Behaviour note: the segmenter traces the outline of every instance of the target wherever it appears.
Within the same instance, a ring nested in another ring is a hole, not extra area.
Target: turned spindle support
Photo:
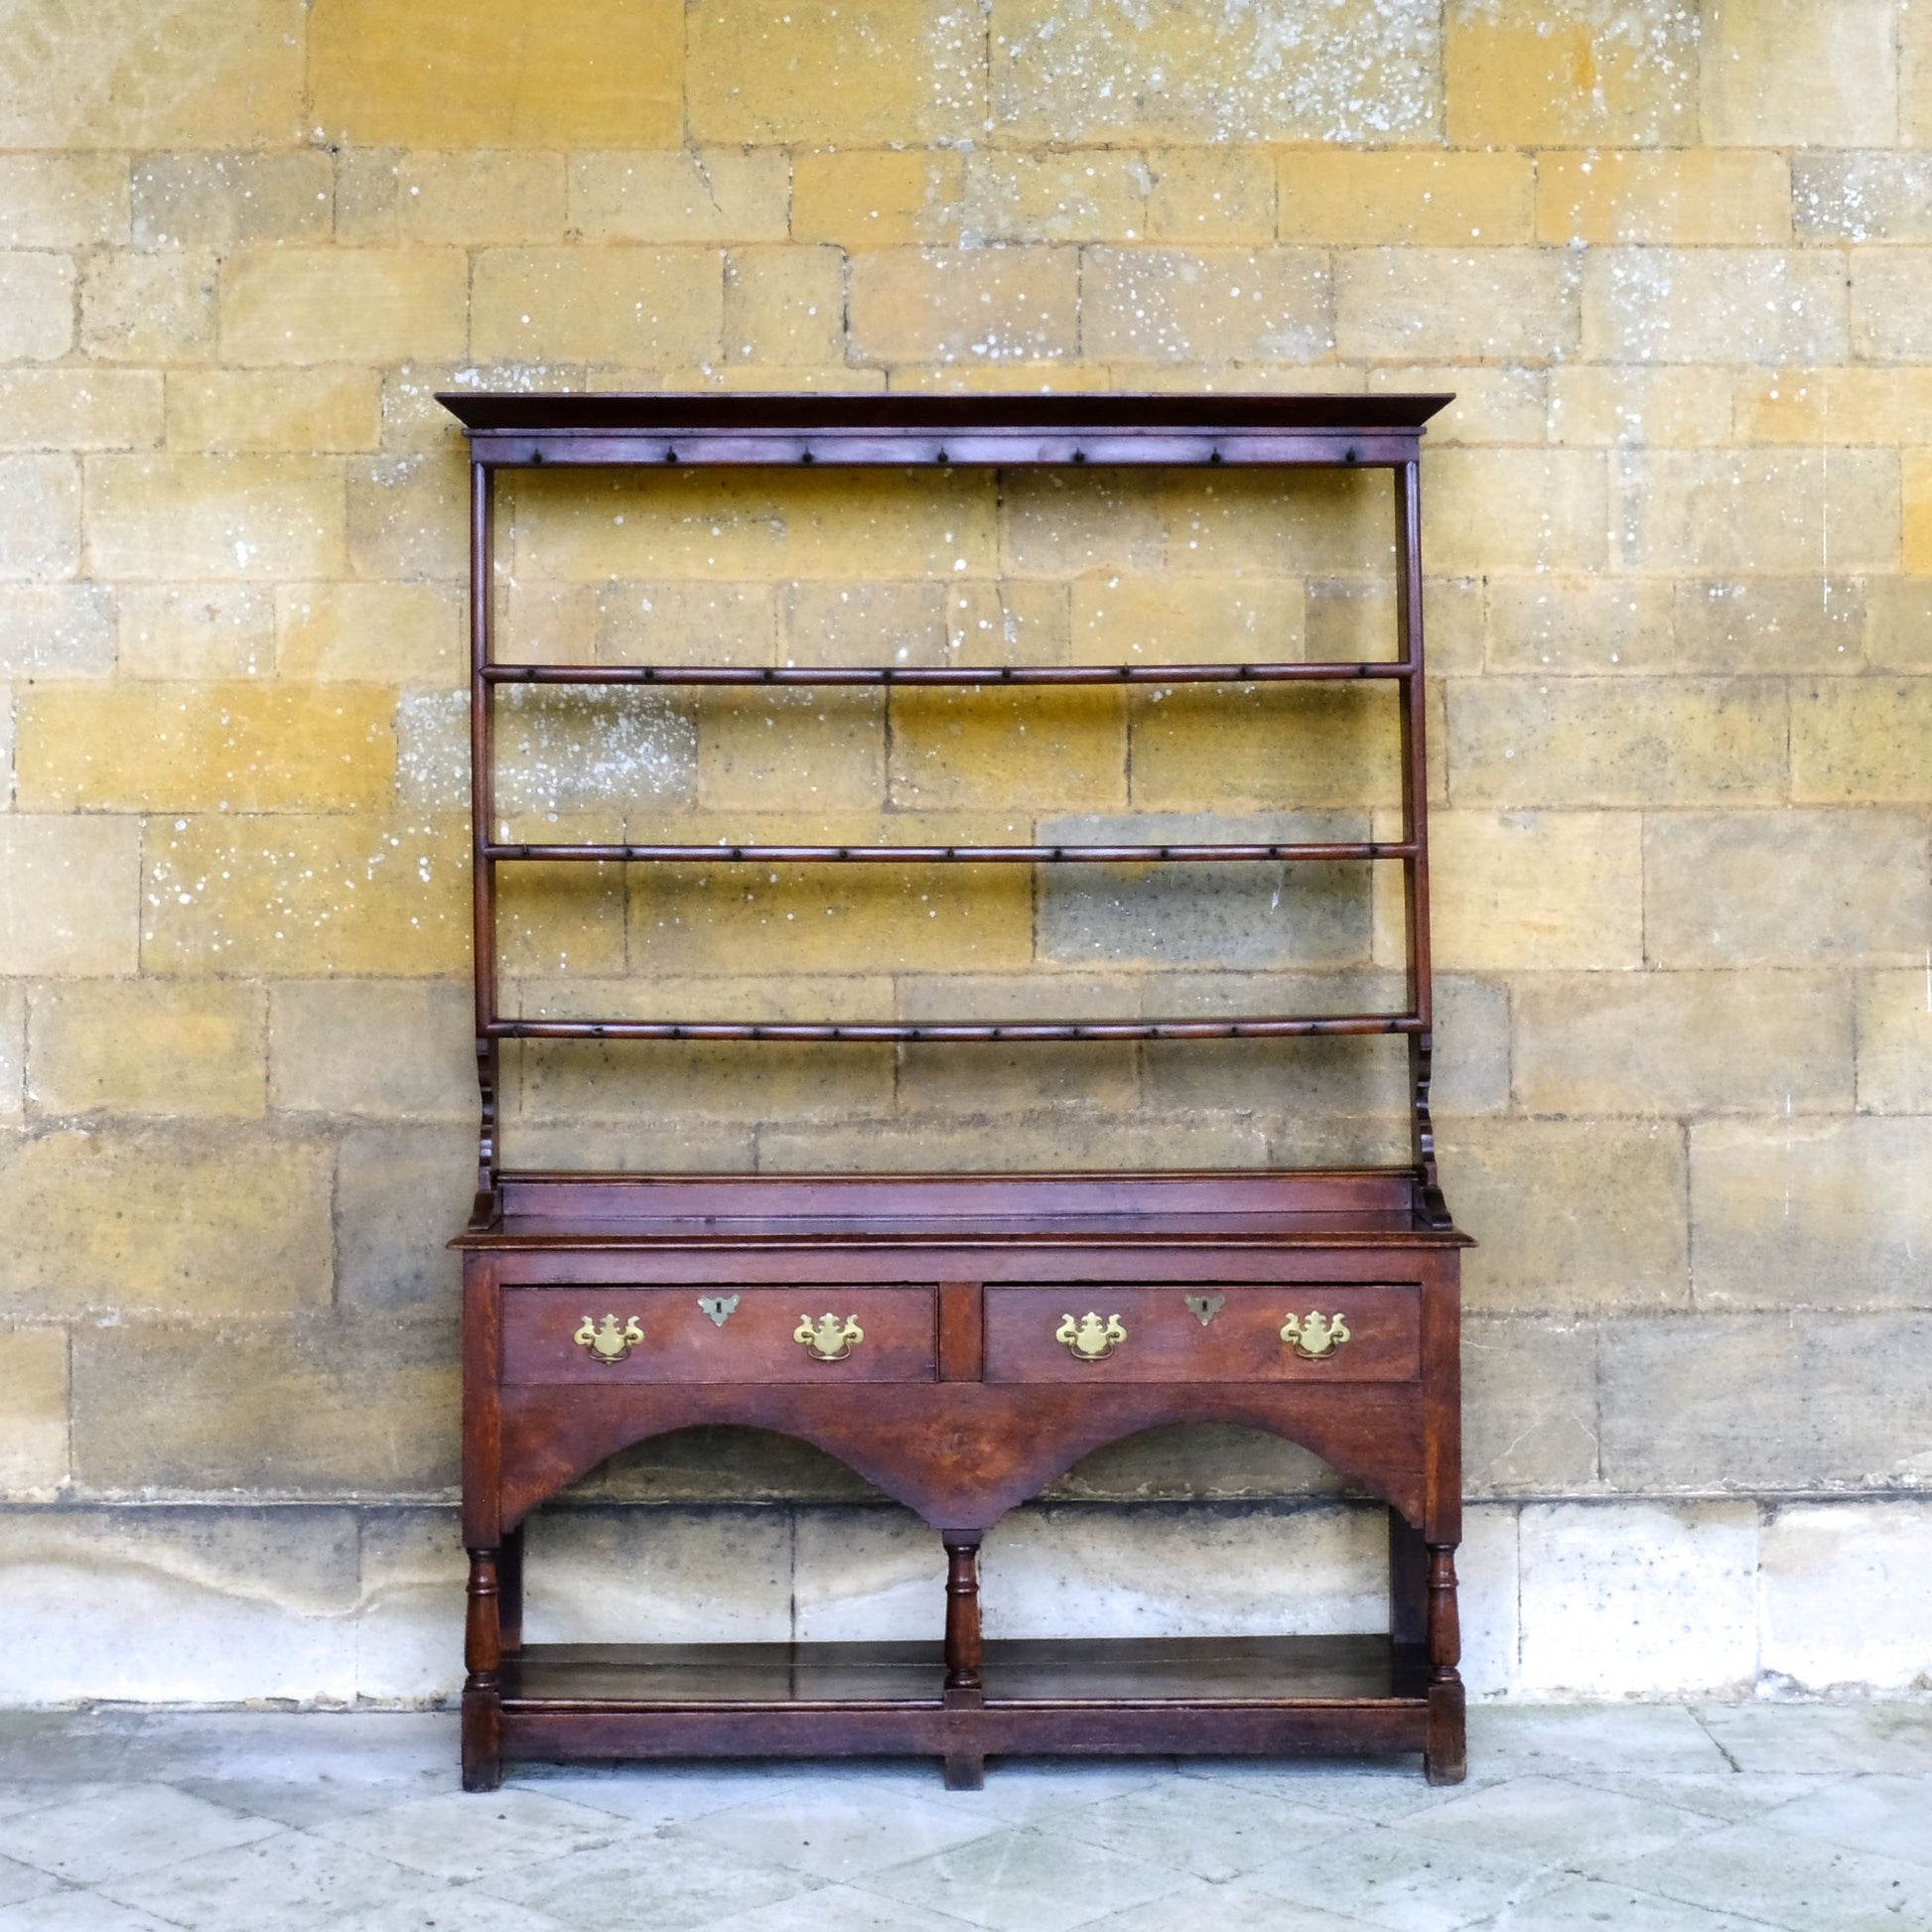
[[[1427,1781],[1437,1785],[1460,1783],[1466,1774],[1465,1696],[1457,1668],[1460,1646],[1453,1545],[1434,1544],[1429,1546],[1428,1596],[1428,1652],[1430,1665],[1428,1738],[1424,1755]]]
[[[502,1778],[500,1693],[501,1635],[501,1599],[495,1548],[471,1549],[466,1621],[466,1675],[462,1717],[463,1780],[466,1791],[496,1790]]]
[[[978,1556],[983,1534],[978,1531],[943,1531],[941,1540],[947,1556],[943,1701],[949,1711],[976,1711],[984,1707],[982,1676],[983,1650],[979,1601]],[[947,1750],[943,1761],[946,1788],[969,1791],[984,1786],[984,1755],[976,1749]]]

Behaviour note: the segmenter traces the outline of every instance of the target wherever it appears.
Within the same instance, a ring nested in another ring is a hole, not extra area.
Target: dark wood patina
[[[824,397],[447,394],[471,439],[476,1029],[482,1107],[478,1190],[465,1251],[465,1541],[471,1557],[463,1771],[469,1789],[493,1789],[509,1759],[931,1753],[956,1787],[977,1784],[989,1753],[1420,1751],[1433,1782],[1460,1779],[1465,1756],[1452,1554],[1460,1536],[1458,1250],[1437,1175],[1430,1111],[1431,1032],[1419,450],[1441,396]],[[691,465],[1144,465],[1385,469],[1393,474],[1399,657],[1374,662],[995,668],[617,667],[499,663],[492,649],[493,480],[502,468]],[[493,839],[494,691],[502,685],[1019,685],[1334,682],[1391,680],[1401,713],[1401,838],[1353,843],[886,847],[521,844]],[[1324,862],[1341,859],[1400,864],[1405,888],[1406,995],[1400,1013],[1159,1020],[887,1024],[519,1019],[498,1010],[495,869],[528,861],[903,863]],[[504,1172],[497,1147],[498,1052],[503,1038],[919,1040],[1176,1039],[1371,1034],[1408,1037],[1413,1159],[1391,1170],[1180,1173],[641,1176]],[[946,1559],[942,1644],[523,1645],[521,1526],[531,1510],[621,1449],[674,1429],[723,1422],[785,1432],[837,1455],[935,1529]],[[1390,1632],[1385,1636],[1072,1642],[983,1641],[977,1556],[987,1529],[1089,1451],[1147,1427],[1192,1421],[1242,1424],[1302,1443],[1390,1505]]]

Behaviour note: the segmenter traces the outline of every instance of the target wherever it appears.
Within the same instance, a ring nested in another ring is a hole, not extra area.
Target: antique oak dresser
[[[464,1539],[469,1555],[464,1784],[487,1791],[513,1759],[931,1753],[953,1787],[977,1786],[988,1754],[1418,1752],[1433,1783],[1464,1775],[1454,1554],[1460,1531],[1458,1233],[1438,1184],[1433,1138],[1419,464],[1421,436],[1445,396],[956,397],[453,393],[472,451],[472,723],[477,1058],[482,1091],[480,1175],[464,1256]],[[1373,661],[958,667],[648,666],[502,662],[491,641],[498,473],[544,466],[1250,466],[1386,472],[1392,483],[1395,638]],[[1399,835],[1344,843],[939,847],[711,846],[508,842],[496,813],[497,709],[508,685],[705,687],[1274,684],[1387,679],[1400,709]],[[1138,1020],[842,1024],[505,1017],[498,993],[498,872],[530,863],[580,869],[718,861],[849,865],[1373,864],[1399,870],[1407,992],[1396,1012]],[[499,1053],[503,1040],[1181,1040],[1374,1035],[1406,1036],[1412,1146],[1400,1167],[1261,1172],[676,1175],[505,1171],[498,1156]],[[697,1424],[758,1425],[828,1450],[929,1524],[944,1551],[944,1643],[525,1645],[521,1633],[523,1524],[532,1510],[627,1445]],[[1140,1430],[1187,1421],[1238,1424],[1301,1444],[1389,1506],[1388,1633],[1228,1639],[982,1641],[977,1558],[986,1531],[1090,1451]]]

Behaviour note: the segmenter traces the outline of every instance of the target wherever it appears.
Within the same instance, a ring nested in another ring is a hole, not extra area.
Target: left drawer
[[[935,1294],[930,1286],[781,1288],[707,1284],[700,1287],[626,1287],[511,1288],[503,1294],[503,1379],[506,1384],[601,1383],[726,1383],[930,1381],[936,1376]]]

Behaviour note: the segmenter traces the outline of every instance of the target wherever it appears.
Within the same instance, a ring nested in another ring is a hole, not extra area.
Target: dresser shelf
[[[449,394],[472,452],[472,721],[478,1065],[483,1104],[476,1202],[465,1233],[465,1544],[471,1556],[463,1763],[468,1788],[493,1789],[506,1763],[528,1758],[934,1754],[953,1786],[977,1785],[987,1756],[1015,1753],[1419,1751],[1432,1781],[1458,1780],[1465,1762],[1452,1553],[1459,1537],[1458,1251],[1434,1164],[1419,446],[1445,396],[987,398]],[[1384,662],[1005,667],[609,666],[500,663],[492,645],[496,477],[506,468],[686,466],[1126,466],[1379,470],[1393,478],[1398,655]],[[524,842],[495,834],[496,695],[520,687],[1081,687],[1385,681],[1401,710],[1401,832],[1373,841],[908,846]],[[523,1017],[499,1009],[496,881],[502,866],[752,862],[776,865],[1362,863],[1401,868],[1407,972],[1399,1011],[1198,1018],[833,1022]],[[1253,1173],[639,1175],[506,1172],[496,1142],[502,1040],[1044,1041],[1380,1035],[1408,1044],[1412,1158],[1401,1167]],[[924,1518],[945,1551],[945,1640],[936,1644],[528,1645],[521,1643],[523,1523],[531,1510],[630,1444],[697,1424],[750,1424],[816,1444]],[[984,1532],[1088,1452],[1141,1430],[1180,1422],[1234,1423],[1299,1442],[1390,1505],[1390,1625],[1387,1635],[988,1642],[980,1634],[978,1556]]]

